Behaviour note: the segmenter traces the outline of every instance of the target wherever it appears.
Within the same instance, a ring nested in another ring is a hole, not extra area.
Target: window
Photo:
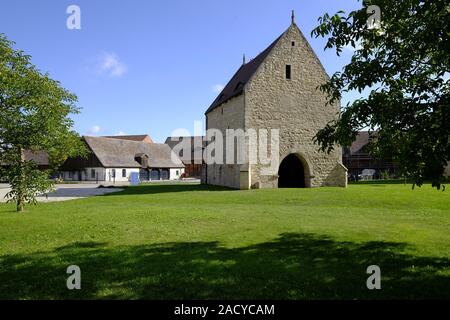
[[[95,179],[95,170],[93,169],[91,169],[91,179]]]
[[[176,170],[176,174],[178,177],[179,174],[179,170]]]
[[[286,79],[291,79],[292,76],[291,71],[291,65],[286,65]]]
[[[127,174],[126,169],[123,169],[122,172],[122,177],[125,178],[127,177]]]
[[[71,172],[68,173],[69,179],[73,179],[73,172],[69,171]]]
[[[112,169],[112,177],[115,178],[116,176],[116,170],[114,169]]]
[[[295,41],[292,41],[291,44],[293,48],[295,45]]]

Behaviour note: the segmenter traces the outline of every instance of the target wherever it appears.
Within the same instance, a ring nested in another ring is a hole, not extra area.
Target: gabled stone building
[[[328,81],[328,76],[317,56],[296,24],[293,14],[291,26],[267,48],[254,59],[242,65],[205,113],[207,129],[215,128],[223,132],[224,137],[226,129],[279,129],[279,160],[278,173],[267,175],[262,174],[262,164],[210,164],[205,166],[203,174],[203,183],[226,186],[239,189],[290,187],[347,186],[347,170],[342,164],[342,149],[338,147],[330,154],[320,152],[318,145],[314,145],[313,138],[318,130],[322,128],[331,120],[339,116],[340,102],[327,106],[327,96],[318,90],[318,86]],[[246,144],[246,153],[250,147]]]

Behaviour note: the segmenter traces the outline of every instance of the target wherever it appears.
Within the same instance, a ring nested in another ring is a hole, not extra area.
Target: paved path
[[[56,191],[48,194],[47,197],[43,196],[38,197],[37,200],[40,202],[49,202],[64,201],[84,198],[92,196],[101,195],[121,191],[124,189],[114,188],[98,188],[98,185],[94,184],[60,184],[56,186]],[[10,190],[9,186],[6,184],[0,184],[0,202],[6,202],[5,196]]]

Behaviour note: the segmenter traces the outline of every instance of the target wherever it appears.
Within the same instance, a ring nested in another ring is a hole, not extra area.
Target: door
[[[151,180],[160,180],[160,174],[159,170],[155,169],[152,169],[151,172]]]
[[[166,169],[163,169],[161,172],[161,180],[169,180],[170,176],[170,171]]]
[[[149,181],[149,171],[146,169],[140,169],[139,174],[139,180],[142,181]]]

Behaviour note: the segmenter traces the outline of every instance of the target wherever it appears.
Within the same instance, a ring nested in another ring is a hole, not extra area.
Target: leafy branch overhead
[[[319,25],[311,32],[314,37],[327,37],[326,49],[336,49],[336,55],[340,55],[344,47],[352,46],[354,50],[351,62],[344,67],[342,71],[334,73],[328,82],[319,88],[328,95],[330,103],[339,100],[344,92],[370,90],[368,97],[362,97],[344,107],[338,120],[331,122],[316,134],[316,141],[323,151],[330,152],[336,144],[347,146],[354,141],[358,131],[365,129],[374,132],[374,140],[371,153],[378,157],[391,158],[399,163],[404,176],[414,178],[415,184],[420,186],[427,179],[431,179],[437,188],[441,186],[444,169],[450,159],[450,147],[449,143],[450,129],[450,89],[448,80],[450,69],[450,6],[447,0],[380,0],[376,1],[362,1],[362,9],[347,13],[341,11],[331,16],[327,13],[319,19]],[[372,5],[377,5],[381,10],[381,22],[377,28],[369,28],[367,8]]]
[[[54,169],[69,156],[74,156],[85,152],[84,148],[78,135],[72,130],[73,122],[69,115],[78,113],[79,109],[76,105],[77,97],[62,87],[60,83],[50,78],[48,74],[41,73],[31,62],[31,57],[13,48],[14,43],[8,40],[4,35],[0,33],[0,162],[6,165],[6,169],[1,173],[11,184],[12,190],[8,196],[16,202],[19,211],[23,210],[24,202],[34,202],[37,193],[46,192],[52,186],[48,179],[48,172],[39,172],[37,165],[33,162],[25,160],[23,154],[25,150],[36,151],[44,151],[48,153],[51,163]]]

